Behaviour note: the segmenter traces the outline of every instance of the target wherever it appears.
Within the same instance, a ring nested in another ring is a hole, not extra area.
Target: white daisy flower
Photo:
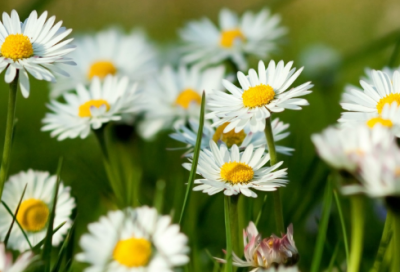
[[[203,129],[203,135],[201,141],[201,149],[205,149],[209,147],[209,141],[212,140],[218,144],[224,143],[229,149],[234,143],[242,150],[252,143],[255,148],[262,146],[266,146],[268,151],[268,149],[264,132],[259,132],[253,133],[248,129],[244,129],[237,133],[233,130],[226,133],[222,132],[229,123],[224,123],[216,129],[212,127],[210,123],[206,122],[205,121]],[[176,140],[187,144],[187,148],[189,148],[189,152],[192,152],[195,145],[198,131],[199,123],[196,119],[189,119],[189,127],[184,124],[179,124],[175,129],[176,132],[170,135],[170,137]],[[274,141],[277,142],[287,137],[290,133],[286,131],[289,125],[284,123],[277,118],[275,118],[271,124],[273,133]],[[276,151],[282,154],[291,155],[291,153],[294,149],[287,147],[276,145]]]
[[[76,65],[71,59],[63,56],[75,49],[73,45],[68,45],[72,39],[62,41],[65,37],[71,33],[72,29],[68,29],[61,27],[62,21],[54,25],[55,20],[55,16],[51,17],[46,21],[47,15],[45,11],[39,18],[36,11],[31,12],[29,18],[21,22],[17,12],[13,10],[10,17],[7,13],[3,12],[2,20],[0,23],[0,74],[5,68],[5,82],[11,83],[19,73],[19,84],[23,96],[27,98],[29,95],[30,88],[28,72],[38,80],[55,81],[54,72],[66,76],[69,74],[54,64],[63,64]]]
[[[263,9],[257,15],[251,12],[247,12],[239,19],[235,13],[226,8],[221,10],[219,17],[219,27],[216,27],[209,19],[205,18],[199,21],[195,21],[189,22],[185,28],[180,31],[180,36],[185,44],[183,48],[184,54],[183,61],[187,63],[195,63],[201,67],[211,64],[219,63],[227,59],[231,60],[242,70],[247,68],[247,64],[246,55],[253,55],[259,58],[266,58],[275,47],[275,41],[286,33],[286,28],[279,26],[280,20],[280,15],[272,15],[268,9]]]
[[[143,207],[133,209],[129,208],[123,211],[111,211],[105,216],[101,217],[99,221],[88,225],[89,233],[82,236],[80,240],[80,245],[83,251],[75,257],[79,261],[88,263],[92,266],[83,271],[124,272],[172,272],[174,267],[186,264],[189,260],[187,254],[189,250],[187,246],[187,237],[182,233],[180,233],[179,226],[171,223],[171,216],[159,216],[155,208]]]
[[[35,171],[30,169],[26,172],[21,172],[15,175],[11,176],[5,184],[2,199],[13,212],[17,207],[25,186],[27,187],[17,215],[17,220],[27,235],[32,246],[36,245],[45,238],[47,230],[47,221],[49,217],[52,206],[53,195],[57,177],[51,175],[47,172]],[[65,222],[65,223],[52,237],[53,246],[59,245],[71,225],[70,215],[75,206],[75,200],[70,196],[70,188],[60,183],[54,221],[54,228],[58,227]],[[9,239],[8,246],[15,250],[24,251],[29,249],[29,245],[19,227],[14,226]],[[13,218],[2,205],[0,208],[0,238],[4,240]]]
[[[265,154],[265,147],[261,147],[254,151],[253,145],[249,145],[241,154],[237,145],[233,145],[230,150],[222,143],[218,149],[217,144],[211,140],[209,144],[211,149],[201,150],[197,169],[197,173],[204,178],[195,180],[195,184],[200,184],[194,190],[203,192],[212,195],[223,191],[225,195],[236,195],[240,193],[249,197],[258,197],[251,189],[263,191],[275,191],[277,187],[282,187],[286,185],[287,169],[276,170],[284,163],[280,162],[271,167],[262,167],[268,162],[270,158],[269,154]],[[183,166],[190,171],[191,167],[191,163],[184,163]]]
[[[366,113],[370,116],[377,116],[382,113],[383,108],[385,104],[391,104],[396,101],[400,106],[400,72],[396,70],[393,74],[393,77],[389,77],[389,75],[381,71],[372,70],[372,85],[362,80],[360,82],[363,90],[356,88],[350,88],[346,89],[342,97],[341,107],[349,112],[343,112],[341,118],[337,121],[342,122],[350,122],[354,120],[364,119]]]
[[[361,160],[375,148],[379,146],[385,150],[393,147],[394,138],[390,131],[382,126],[379,125],[375,126],[371,129],[366,125],[354,126],[356,127],[340,128],[330,127],[326,129],[320,134],[312,134],[312,140],[320,157],[332,167],[341,170],[346,170],[351,173],[355,172],[359,168]]]
[[[310,89],[313,85],[309,82],[288,90],[290,86],[302,72],[303,68],[299,69],[296,73],[296,68],[291,69],[293,62],[286,64],[282,61],[277,64],[272,60],[266,70],[264,64],[261,60],[258,66],[258,76],[254,69],[250,69],[247,77],[240,71],[237,75],[241,88],[237,87],[227,80],[223,80],[223,85],[230,92],[218,91],[214,91],[209,97],[208,107],[212,112],[205,116],[209,119],[217,117],[222,118],[212,125],[218,126],[229,121],[230,124],[225,128],[224,132],[228,132],[235,128],[235,132],[239,132],[247,126],[249,126],[252,132],[264,131],[266,123],[266,118],[270,117],[271,112],[281,112],[285,109],[301,110],[301,106],[309,105],[307,100],[298,98],[297,97],[311,93]]]
[[[24,272],[27,267],[31,263],[33,256],[32,252],[28,251],[22,254],[16,259],[14,263],[13,262],[13,256],[11,252],[6,252],[5,244],[1,243],[0,244],[0,271],[5,272]]]
[[[166,66],[160,72],[156,78],[150,79],[145,83],[144,88],[143,104],[145,108],[145,113],[144,120],[139,126],[138,132],[145,138],[152,138],[159,130],[172,128],[174,123],[185,122],[190,117],[197,119],[199,117],[202,92],[205,91],[207,96],[212,90],[221,86],[222,78],[224,74],[224,66],[200,70],[197,67],[187,68],[181,65],[176,72],[170,66]]]
[[[76,93],[67,93],[63,96],[67,104],[63,104],[53,99],[48,106],[53,112],[47,113],[45,117],[42,121],[44,124],[41,131],[51,131],[51,137],[58,136],[58,140],[63,140],[67,138],[86,138],[89,134],[91,129],[99,129],[103,124],[124,119],[132,119],[133,113],[139,111],[141,105],[136,101],[139,95],[136,91],[136,85],[131,85],[127,77],[120,78],[109,75],[101,82],[99,78],[95,77],[92,82],[88,91],[82,84],[78,85],[76,89]]]
[[[272,267],[268,269],[263,269],[257,271],[259,272],[300,272],[300,270],[295,266],[288,267],[282,266],[277,267],[279,268]]]
[[[129,34],[125,34],[120,30],[116,28],[110,28],[99,32],[94,35],[84,35],[77,38],[74,43],[78,48],[69,55],[77,62],[77,67],[66,69],[71,76],[70,78],[58,78],[56,83],[53,84],[51,90],[51,97],[55,98],[62,94],[66,91],[74,89],[78,84],[89,85],[92,78],[96,76],[103,79],[108,75],[126,76],[131,80],[137,82],[143,80],[151,74],[156,71],[157,63],[155,50],[142,32],[137,31],[133,31]]]

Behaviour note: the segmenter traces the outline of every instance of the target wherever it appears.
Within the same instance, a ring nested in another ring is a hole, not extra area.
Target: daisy
[[[76,65],[71,59],[63,56],[75,49],[73,45],[68,45],[73,39],[62,41],[73,30],[62,27],[62,20],[53,26],[55,20],[55,16],[51,17],[47,20],[47,12],[44,12],[39,18],[36,11],[31,12],[29,18],[23,22],[21,22],[17,12],[13,10],[10,17],[7,13],[3,12],[2,22],[0,20],[0,73],[6,68],[5,81],[10,84],[19,74],[19,83],[22,94],[26,99],[29,95],[30,88],[28,72],[38,80],[55,81],[54,72],[66,76],[69,74],[54,64],[61,64]]]
[[[217,144],[211,140],[209,144],[210,149],[200,151],[197,173],[203,177],[203,179],[197,179],[194,183],[199,185],[193,189],[196,191],[202,191],[211,195],[218,193],[223,191],[225,195],[236,195],[240,193],[248,197],[258,197],[251,189],[266,191],[274,191],[279,187],[285,186],[288,181],[285,179],[287,175],[286,169],[276,171],[284,162],[280,162],[271,167],[262,167],[268,162],[270,158],[269,154],[265,154],[265,147],[261,147],[254,151],[253,145],[247,146],[244,152],[240,153],[237,145],[233,145],[230,150],[222,143],[218,149]],[[190,171],[191,167],[191,163],[184,163],[183,166]]]
[[[180,36],[184,43],[183,49],[184,53],[183,61],[187,63],[195,63],[201,67],[211,64],[216,64],[228,59],[232,61],[242,70],[247,68],[247,64],[246,55],[252,55],[261,58],[266,58],[275,47],[275,41],[286,33],[286,28],[279,26],[280,20],[279,15],[272,15],[268,9],[264,9],[257,13],[247,12],[240,18],[233,12],[226,8],[221,10],[219,17],[219,27],[216,27],[209,19],[205,18],[199,21],[195,21],[189,22],[185,28],[180,31]]]
[[[78,49],[69,55],[77,62],[77,67],[66,69],[71,76],[68,79],[64,78],[59,78],[51,87],[51,97],[56,98],[66,91],[74,89],[78,84],[89,85],[92,78],[96,76],[103,79],[108,75],[117,75],[121,77],[126,76],[133,81],[142,81],[156,70],[157,64],[155,50],[142,32],[134,31],[126,35],[120,30],[116,28],[110,28],[91,35],[81,35],[74,42]]]
[[[210,123],[206,122],[205,121],[203,129],[203,134],[201,142],[201,149],[205,149],[209,147],[209,141],[212,140],[218,144],[224,143],[229,149],[234,143],[241,149],[245,149],[250,143],[256,148],[262,146],[266,146],[268,149],[264,133],[260,132],[253,133],[247,129],[245,129],[237,133],[233,130],[226,133],[222,132],[229,123],[224,123],[216,129],[212,127]],[[189,152],[193,151],[196,141],[199,125],[198,121],[194,119],[189,119],[189,126],[185,126],[184,124],[180,124],[174,129],[177,131],[169,136],[176,140],[187,144],[187,148],[189,148]],[[287,137],[290,133],[284,131],[290,126],[280,121],[279,118],[275,118],[272,122],[272,128],[274,140],[276,142]],[[276,151],[289,156],[294,149],[282,146],[276,146]]]
[[[309,82],[288,90],[290,86],[302,72],[303,68],[299,69],[296,73],[296,68],[291,69],[293,62],[286,64],[282,61],[277,64],[272,60],[266,70],[264,64],[261,60],[258,66],[258,76],[254,69],[249,69],[249,75],[245,76],[242,72],[238,72],[237,77],[241,87],[240,89],[227,80],[223,80],[223,86],[230,92],[218,91],[213,92],[209,97],[208,107],[212,112],[205,116],[209,119],[217,117],[221,118],[218,122],[214,123],[215,127],[227,122],[231,123],[223,131],[228,132],[234,128],[236,133],[248,126],[252,132],[264,131],[266,123],[266,118],[270,117],[271,112],[281,112],[285,109],[301,110],[301,106],[309,105],[307,100],[298,98],[297,97],[311,93],[310,89],[313,85]]]
[[[172,128],[174,124],[187,121],[189,117],[193,117],[197,120],[199,116],[202,92],[205,91],[207,96],[213,89],[220,87],[224,71],[224,66],[200,70],[197,67],[187,68],[181,65],[176,72],[169,66],[165,66],[156,77],[145,82],[143,101],[145,112],[144,120],[139,126],[138,132],[145,138],[150,139],[158,132],[163,129],[168,129]]]
[[[367,113],[370,116],[377,116],[382,113],[383,108],[385,104],[391,104],[394,102],[400,103],[400,71],[395,71],[392,77],[381,71],[372,70],[372,85],[362,80],[360,82],[363,90],[356,88],[351,88],[346,89],[342,97],[341,107],[349,112],[343,112],[341,118],[337,121],[342,122],[348,122],[355,120],[363,119]]]
[[[13,262],[13,257],[11,252],[6,253],[6,249],[4,244],[0,242],[0,271],[5,272],[24,272],[25,270],[31,262],[33,257],[33,254],[29,251],[22,254],[18,257],[14,263]]]
[[[88,225],[89,233],[82,236],[80,240],[80,245],[83,251],[76,256],[77,261],[89,263],[90,267],[83,271],[97,271],[112,272],[116,271],[133,272],[139,271],[144,272],[171,272],[174,267],[186,264],[189,260],[187,254],[189,250],[187,246],[187,237],[179,231],[179,226],[171,223],[171,216],[160,216],[154,208],[145,207],[133,209],[129,208],[123,211],[119,210],[110,212],[105,216],[101,217],[99,221]]]
[[[52,205],[55,184],[57,177],[51,175],[47,172],[29,170],[26,172],[21,172],[15,175],[11,176],[5,184],[2,199],[13,212],[17,207],[26,184],[27,188],[21,203],[17,216],[17,220],[27,235],[32,246],[35,246],[45,238],[47,230],[47,223]],[[62,223],[66,223],[53,235],[53,246],[59,245],[71,225],[70,215],[75,206],[75,200],[70,196],[70,188],[60,183],[54,221],[54,228],[59,227]],[[24,251],[30,248],[20,228],[14,226],[9,239],[8,246],[15,250]],[[13,218],[2,205],[0,208],[0,236],[3,241],[5,237]]]
[[[67,138],[86,138],[89,134],[91,129],[100,129],[102,125],[112,121],[116,121],[124,119],[132,119],[134,113],[138,111],[141,106],[136,102],[139,95],[136,93],[136,85],[131,85],[127,77],[120,78],[109,75],[101,82],[99,78],[95,77],[92,81],[89,89],[87,89],[81,84],[77,86],[76,93],[67,93],[63,96],[67,104],[63,104],[53,99],[48,106],[53,112],[47,113],[45,117],[42,121],[44,124],[41,131],[51,131],[51,137],[58,136],[58,140],[63,140]]]

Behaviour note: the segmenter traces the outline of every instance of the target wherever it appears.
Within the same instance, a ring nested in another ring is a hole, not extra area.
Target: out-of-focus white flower
[[[300,270],[295,266],[288,267],[282,266],[277,267],[279,268],[272,267],[268,269],[261,269],[257,271],[259,272],[300,272]]]
[[[75,89],[78,84],[89,85],[92,78],[97,77],[103,79],[108,75],[115,75],[121,77],[128,77],[131,81],[140,82],[144,80],[157,70],[156,52],[143,33],[139,31],[133,31],[128,34],[124,34],[120,29],[114,28],[110,28],[91,35],[81,35],[73,42],[78,48],[69,55],[76,61],[77,66],[72,68],[66,67],[66,71],[72,76],[68,79],[62,78],[57,79],[57,82],[51,86],[51,97],[55,98],[69,90]]]
[[[229,93],[222,91],[215,91],[210,95],[208,105],[211,112],[205,116],[209,119],[217,117],[222,118],[212,125],[219,126],[227,122],[231,123],[223,131],[228,132],[234,128],[236,133],[248,126],[252,132],[264,131],[266,123],[266,118],[270,117],[271,112],[281,112],[287,109],[300,110],[302,106],[308,105],[307,100],[298,97],[312,93],[309,89],[313,86],[310,81],[289,90],[288,89],[301,73],[303,68],[299,69],[296,73],[296,68],[291,69],[293,62],[289,62],[285,66],[283,60],[277,64],[272,60],[266,70],[264,64],[261,60],[258,66],[258,73],[253,69],[249,69],[249,75],[245,76],[242,72],[238,72],[237,77],[242,88],[239,88],[228,81],[224,79],[223,84]]]
[[[210,150],[206,149],[201,151],[197,168],[197,173],[204,178],[195,180],[195,184],[199,184],[193,189],[196,191],[202,191],[211,195],[218,193],[223,191],[225,195],[236,195],[240,193],[248,197],[258,197],[251,189],[262,191],[274,191],[279,187],[285,186],[288,181],[284,178],[288,177],[285,169],[274,171],[281,166],[283,162],[280,162],[271,167],[262,167],[268,162],[270,158],[269,154],[265,154],[265,147],[261,147],[254,151],[253,145],[247,146],[244,152],[240,153],[237,145],[233,145],[229,150],[225,144],[221,144],[219,148],[212,139],[209,144]],[[184,163],[183,166],[190,171],[191,167],[191,163]]]
[[[4,186],[4,191],[2,195],[2,200],[7,204],[11,211],[15,211],[23,192],[25,185],[27,185],[26,191],[23,198],[16,218],[21,226],[24,230],[32,246],[35,246],[45,238],[47,230],[47,224],[52,206],[53,195],[57,177],[55,176],[50,176],[48,172],[29,170],[26,172],[21,172],[15,175],[11,176]],[[55,212],[54,229],[65,223],[58,231],[53,234],[52,242],[54,247],[60,244],[71,225],[70,216],[75,205],[75,201],[70,194],[70,187],[65,187],[61,182],[58,193],[58,198]],[[8,246],[21,252],[29,249],[29,245],[26,240],[20,228],[14,226],[8,242]],[[0,236],[3,241],[10,226],[13,218],[2,205],[0,208]]]
[[[220,11],[219,18],[219,27],[217,27],[207,18],[203,18],[202,20],[189,22],[185,28],[180,31],[181,38],[184,42],[184,54],[183,61],[187,63],[194,63],[202,67],[212,64],[219,63],[227,59],[233,61],[240,70],[247,69],[247,64],[246,55],[253,55],[264,60],[275,47],[275,41],[286,33],[286,28],[279,26],[280,18],[278,15],[272,15],[268,9],[263,9],[259,13],[255,14],[247,12],[240,18],[233,12],[225,8]]]
[[[23,253],[16,259],[14,263],[13,262],[13,257],[11,252],[7,253],[5,247],[4,243],[0,243],[0,271],[5,272],[24,272],[27,267],[31,263],[33,256],[32,252],[28,251],[24,253]]]
[[[0,73],[6,68],[5,81],[10,84],[19,72],[19,84],[22,94],[25,98],[29,97],[30,87],[28,73],[39,80],[55,81],[54,72],[68,77],[67,73],[54,64],[61,64],[75,65],[71,58],[63,57],[76,48],[69,44],[73,39],[62,40],[71,33],[72,29],[68,29],[61,27],[62,21],[54,25],[55,19],[55,15],[46,20],[48,12],[44,12],[38,19],[37,11],[32,11],[28,19],[22,23],[17,12],[13,10],[10,17],[6,12],[3,12],[2,20],[0,23]]]
[[[184,234],[180,232],[178,225],[172,224],[170,216],[159,216],[155,208],[143,207],[134,209],[128,208],[128,209],[109,212],[106,216],[101,217],[99,221],[88,225],[89,233],[82,236],[80,240],[80,245],[83,251],[75,257],[79,261],[88,263],[92,266],[83,271],[126,272],[171,272],[174,267],[186,264],[189,260],[187,254],[189,250],[187,246],[187,238]]]

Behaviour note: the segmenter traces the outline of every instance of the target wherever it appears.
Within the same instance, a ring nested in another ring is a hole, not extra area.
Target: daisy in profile
[[[27,235],[32,246],[35,246],[45,238],[47,230],[47,225],[52,205],[53,195],[57,177],[51,175],[47,172],[29,170],[26,172],[21,172],[15,175],[11,176],[5,184],[2,199],[7,204],[11,211],[15,211],[23,192],[25,185],[28,185],[21,203],[17,216],[17,220]],[[75,207],[75,200],[70,196],[70,188],[60,183],[54,221],[54,229],[64,223],[64,225],[52,236],[53,247],[60,244],[71,225],[70,215]],[[8,242],[8,246],[21,252],[30,248],[20,228],[14,226]],[[0,208],[0,238],[4,240],[13,218],[2,205]]]
[[[92,81],[88,90],[81,84],[77,86],[76,93],[68,93],[64,94],[65,104],[52,100],[48,106],[53,112],[47,113],[45,117],[42,121],[44,124],[41,131],[51,131],[51,137],[57,136],[59,141],[68,138],[86,138],[92,129],[100,129],[102,125],[112,121],[125,120],[131,120],[134,113],[138,111],[140,106],[137,102],[138,93],[136,91],[136,85],[131,85],[127,77],[120,78],[109,75],[101,82],[99,78],[95,77]]]
[[[247,12],[240,18],[233,12],[225,8],[220,11],[219,18],[219,27],[215,26],[208,18],[203,18],[202,20],[189,22],[186,27],[180,31],[180,36],[184,43],[183,49],[184,53],[183,61],[187,63],[194,63],[202,67],[212,64],[220,63],[228,59],[234,62],[237,67],[242,70],[247,68],[247,64],[246,55],[252,55],[258,58],[266,58],[275,47],[275,41],[286,33],[286,28],[279,26],[280,20],[279,15],[272,15],[268,9],[264,9],[257,13]]]
[[[39,18],[36,11],[31,12],[29,18],[21,22],[17,12],[13,10],[10,17],[7,13],[3,12],[2,22],[0,20],[0,73],[5,70],[5,79],[6,83],[10,83],[19,75],[19,84],[22,94],[26,99],[29,95],[30,87],[28,73],[39,80],[55,81],[54,72],[64,76],[69,75],[57,65],[62,64],[75,65],[71,58],[63,57],[76,48],[69,44],[73,39],[62,40],[73,31],[62,26],[62,21],[55,24],[55,15],[46,20],[48,12],[44,12]]]
[[[286,64],[281,60],[277,65],[271,60],[267,69],[262,61],[259,62],[258,69],[258,73],[253,69],[249,69],[249,75],[245,76],[242,72],[238,72],[237,77],[241,87],[237,87],[227,80],[223,80],[223,86],[227,89],[229,93],[222,91],[215,91],[209,95],[208,109],[212,112],[206,115],[207,120],[217,117],[221,119],[213,124],[216,127],[228,122],[229,124],[223,131],[228,132],[233,129],[238,132],[249,126],[251,132],[264,131],[266,123],[266,118],[270,117],[271,112],[281,112],[286,109],[300,110],[302,106],[308,105],[307,100],[298,97],[311,93],[310,89],[313,85],[309,82],[288,90],[288,89],[301,73],[303,68],[299,69],[296,73],[296,68],[292,68],[293,61]]]
[[[244,152],[240,152],[238,146],[234,144],[229,150],[224,143],[218,147],[216,143],[211,140],[209,144],[210,150],[207,149],[200,152],[199,160],[197,169],[197,173],[204,178],[195,180],[195,184],[199,184],[193,189],[196,191],[202,191],[211,195],[218,193],[223,191],[225,195],[236,195],[240,193],[248,197],[258,197],[251,189],[262,191],[275,191],[278,187],[282,187],[286,185],[287,169],[276,170],[284,163],[280,162],[271,167],[263,167],[270,159],[269,154],[265,154],[265,147],[261,147],[255,150],[252,144],[247,146]],[[184,163],[183,166],[190,171],[191,167],[191,163]]]
[[[27,270],[24,270],[28,267],[32,260],[33,256],[32,252],[26,251],[28,252],[23,253],[16,259],[14,263],[13,262],[13,256],[11,252],[6,252],[5,244],[1,243],[0,244],[0,271],[5,272],[23,272]]]
[[[144,89],[143,102],[145,113],[144,120],[139,126],[138,132],[146,139],[152,138],[159,131],[165,129],[171,129],[176,123],[184,123],[191,117],[198,119],[200,111],[202,92],[205,91],[207,96],[212,90],[220,87],[225,68],[222,66],[201,70],[196,67],[188,68],[181,66],[176,72],[171,66],[166,66],[158,73],[157,77],[145,82]]]
[[[209,141],[212,140],[218,144],[224,143],[230,149],[234,143],[242,150],[252,143],[255,148],[262,146],[266,146],[268,149],[264,133],[260,132],[253,133],[247,129],[242,130],[237,133],[233,130],[226,133],[223,132],[228,123],[223,124],[217,128],[212,127],[210,123],[205,122],[203,129],[203,134],[201,142],[201,149],[205,149],[209,147]],[[177,131],[169,136],[176,140],[187,144],[190,153],[195,146],[199,124],[197,120],[193,119],[190,119],[188,128],[185,124],[181,124],[174,129]],[[287,137],[290,133],[286,131],[289,125],[284,123],[277,118],[275,118],[271,123],[275,143],[276,142]],[[276,151],[282,154],[291,155],[291,153],[294,149],[288,147],[276,145]]]
[[[78,36],[74,43],[78,48],[69,55],[76,61],[77,66],[72,68],[65,67],[70,75],[70,78],[58,78],[56,82],[51,86],[51,97],[56,98],[66,91],[74,89],[78,84],[89,85],[92,78],[97,77],[103,79],[108,75],[126,76],[131,80],[137,82],[143,80],[151,74],[156,71],[157,63],[155,50],[141,31],[133,31],[128,34],[123,33],[120,29],[114,28],[110,28],[91,35],[86,35]]]
[[[106,216],[101,217],[99,221],[88,225],[89,233],[82,236],[80,240],[80,245],[83,251],[76,256],[76,259],[81,262],[89,263],[90,267],[83,271],[102,271],[106,272],[121,271],[131,272],[135,271],[148,272],[170,272],[175,267],[185,265],[189,260],[187,254],[189,250],[187,246],[188,239],[184,234],[180,232],[178,225],[172,224],[170,216],[160,216],[155,209],[144,206],[139,208],[114,211],[109,212]]]

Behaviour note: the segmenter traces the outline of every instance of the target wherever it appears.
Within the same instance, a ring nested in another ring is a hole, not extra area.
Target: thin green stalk
[[[391,272],[396,272],[400,271],[400,214],[390,211],[388,211],[392,213],[393,223],[393,239],[394,249],[392,268]]]
[[[348,272],[358,272],[359,270],[362,253],[363,245],[364,223],[365,218],[363,213],[364,209],[363,197],[359,195],[355,195],[350,198],[351,210],[351,219],[352,217],[351,232],[350,256],[349,263]]]
[[[232,261],[232,236],[230,218],[230,213],[231,197],[229,196],[224,196],[224,210],[225,218],[226,238],[226,263],[225,272],[233,272]]]
[[[272,193],[273,197],[274,207],[275,218],[278,234],[284,232],[284,223],[282,205],[281,201],[280,192],[278,188],[276,191]],[[272,166],[276,164],[277,162],[277,155],[275,147],[275,141],[274,143],[273,133],[271,125],[271,115],[270,117],[266,119],[266,121],[265,134],[268,146],[268,150],[270,155],[270,165]]]
[[[399,37],[395,45],[395,47],[392,54],[388,64],[388,66],[394,68],[397,58],[398,55],[400,51],[400,34]]]
[[[339,248],[340,244],[338,241],[337,245],[336,245],[330,261],[329,263],[328,270],[326,271],[331,272],[332,272],[337,255],[339,251]]]
[[[164,180],[161,179],[156,182],[156,191],[155,193],[153,205],[157,210],[161,215],[162,213],[164,201],[164,198],[166,183]]]
[[[257,227],[260,220],[262,215],[262,211],[263,211],[266,205],[267,199],[267,195],[265,195],[263,201],[261,208],[258,213],[255,223],[255,224]]]
[[[229,213],[230,224],[232,236],[232,251],[236,253],[237,255],[239,252],[239,238],[238,217],[238,207],[239,195],[233,195],[231,197],[229,210],[230,214]]]
[[[7,116],[5,135],[4,145],[3,150],[3,155],[1,164],[0,175],[0,200],[2,195],[4,184],[7,178],[8,174],[11,156],[12,140],[13,136],[15,116],[16,107],[16,103],[18,84],[19,72],[17,69],[17,73],[13,81],[9,85],[10,87],[8,103]]]
[[[381,239],[375,260],[372,268],[369,272],[377,272],[381,271],[381,267],[384,259],[385,253],[386,252],[391,240],[393,232],[392,227],[392,223],[393,219],[391,214],[389,211],[386,216],[385,224],[384,227]]]
[[[346,256],[346,261],[348,267],[349,265],[349,251],[347,233],[344,219],[340,202],[338,195],[336,191],[334,191],[334,196],[335,200],[339,215],[342,231],[344,243],[345,250]]]

